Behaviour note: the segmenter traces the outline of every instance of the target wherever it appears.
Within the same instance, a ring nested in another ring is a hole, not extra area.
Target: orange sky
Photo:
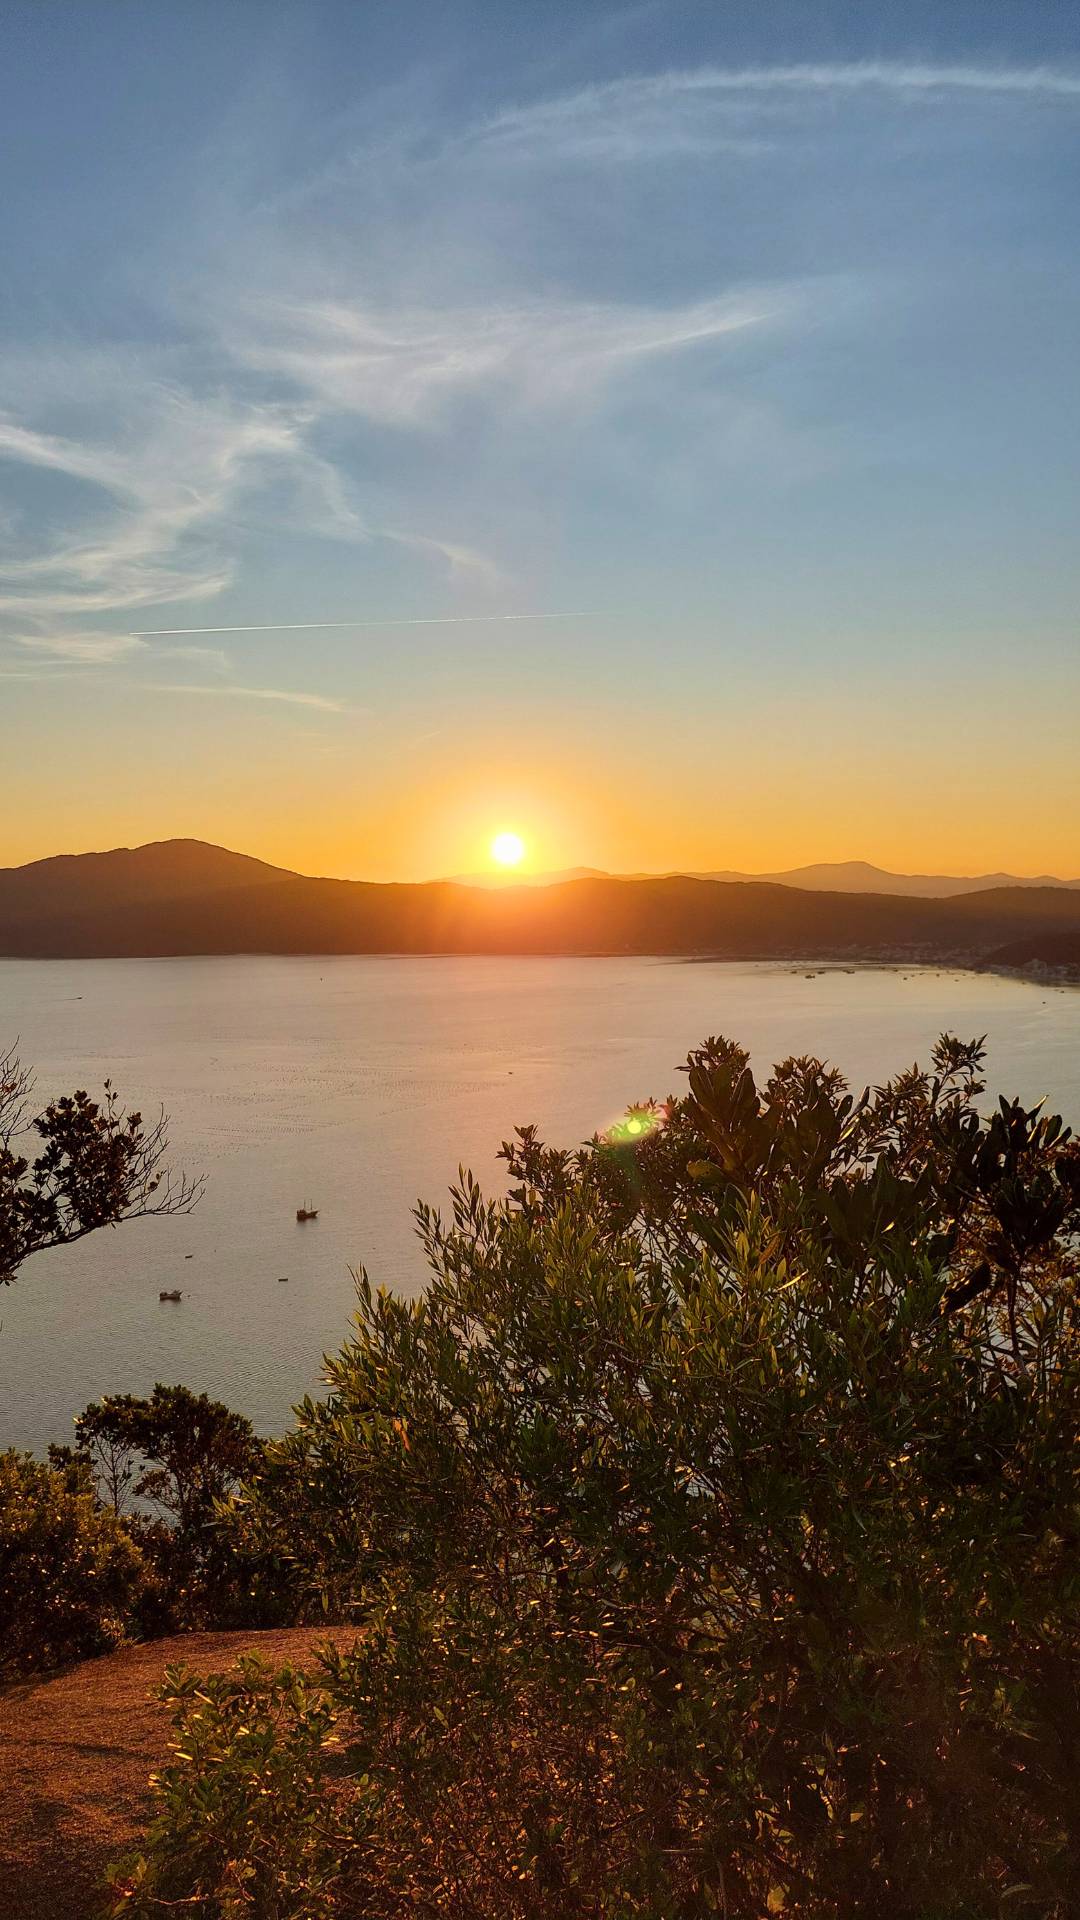
[[[823,690],[815,702],[777,692],[729,713],[720,701],[694,712],[665,712],[662,687],[639,689],[610,725],[594,703],[575,705],[559,720],[541,704],[522,714],[504,693],[476,715],[376,717],[167,700],[90,676],[51,688],[47,719],[28,707],[18,735],[27,770],[0,827],[1,863],[176,836],[205,838],[308,873],[413,881],[485,868],[493,833],[509,828],[522,834],[533,871],[585,864],[616,871],[718,868],[769,870],[821,859],[865,858],[896,870],[1080,874],[1080,761],[1073,751],[1076,715],[1068,704],[1047,712],[1044,688],[984,691],[977,727],[964,730],[948,697],[927,705],[920,689],[894,702],[886,726],[875,728],[858,695]],[[1015,728],[1026,723],[1040,750],[1017,760]]]

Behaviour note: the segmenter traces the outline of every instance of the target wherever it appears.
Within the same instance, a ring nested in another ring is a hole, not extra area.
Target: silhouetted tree
[[[255,1465],[261,1450],[248,1420],[204,1394],[196,1395],[182,1385],[168,1386],[157,1383],[149,1399],[130,1395],[110,1396],[88,1406],[76,1420],[77,1452],[89,1461],[104,1501],[120,1512],[130,1498],[151,1503],[161,1520],[183,1538],[193,1536],[211,1516],[214,1508]]]
[[[0,1057],[0,1284],[10,1285],[22,1263],[34,1253],[71,1243],[98,1229],[132,1219],[189,1213],[201,1197],[204,1181],[181,1175],[174,1179],[162,1164],[168,1141],[165,1114],[148,1127],[139,1112],[124,1111],[109,1080],[99,1103],[81,1089],[35,1113],[32,1106],[33,1080],[13,1048]],[[42,1149],[31,1159],[29,1146],[35,1135]]]
[[[122,1515],[157,1577],[144,1609],[146,1626],[153,1632],[181,1626],[246,1622],[282,1614],[260,1559],[235,1550],[232,1541],[223,1542],[215,1511],[245,1476],[256,1472],[264,1451],[248,1420],[205,1395],[158,1383],[149,1397],[110,1396],[88,1406],[76,1421],[77,1442],[71,1458],[89,1468],[101,1502]]]

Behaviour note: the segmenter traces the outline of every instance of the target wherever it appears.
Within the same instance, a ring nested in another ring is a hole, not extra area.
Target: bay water
[[[73,1415],[105,1392],[146,1392],[159,1380],[208,1392],[249,1415],[261,1433],[281,1431],[297,1398],[319,1388],[322,1356],[345,1338],[354,1297],[350,1269],[363,1262],[375,1280],[412,1295],[426,1278],[410,1214],[417,1196],[438,1202],[462,1162],[493,1192],[506,1184],[496,1151],[516,1124],[534,1121],[552,1144],[572,1145],[603,1129],[635,1100],[681,1091],[686,1051],[715,1032],[749,1047],[758,1078],[788,1053],[816,1053],[842,1068],[856,1091],[926,1057],[939,1031],[988,1036],[990,1089],[1047,1101],[1080,1127],[1080,990],[937,968],[858,968],[626,959],[316,957],[0,963],[0,1048],[13,1041],[35,1074],[38,1105],[80,1086],[97,1096],[108,1076],[127,1106],[170,1116],[170,1165],[207,1176],[204,1199],[189,1217],[134,1222],[26,1261],[15,1286],[0,1290],[0,1445],[35,1449],[71,1438]],[[295,1209],[310,1202],[319,1218],[301,1226]],[[160,1290],[181,1288],[180,1304],[160,1302]]]

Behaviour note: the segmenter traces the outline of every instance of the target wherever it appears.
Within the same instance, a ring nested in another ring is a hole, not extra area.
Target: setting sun
[[[525,850],[524,842],[518,834],[511,832],[501,832],[493,838],[490,851],[493,859],[500,865],[509,867],[516,866],[522,860]]]

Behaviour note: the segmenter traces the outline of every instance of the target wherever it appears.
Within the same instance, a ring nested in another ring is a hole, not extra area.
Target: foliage
[[[226,1920],[257,1914],[261,1920],[320,1920],[337,1912],[334,1893],[353,1843],[347,1825],[335,1817],[328,1758],[341,1743],[334,1730],[337,1716],[326,1691],[288,1668],[275,1673],[251,1656],[240,1659],[235,1673],[202,1680],[182,1668],[167,1669],[162,1692],[179,1718],[183,1734],[159,1780],[160,1811],[148,1838],[154,1866],[135,1856],[110,1872],[115,1914],[134,1913],[151,1893],[156,1909],[164,1911],[174,1899],[195,1914],[220,1915]],[[183,1891],[194,1881],[202,1891],[202,1899],[191,1909]],[[314,1795],[327,1801],[317,1822],[307,1817]],[[360,1789],[349,1795],[349,1813],[355,1825]]]
[[[157,1383],[149,1399],[130,1395],[110,1396],[88,1406],[76,1421],[77,1445],[100,1476],[114,1506],[120,1511],[131,1499],[149,1501],[181,1536],[194,1535],[210,1516],[214,1507],[255,1464],[257,1446],[249,1420],[203,1394],[196,1395],[182,1385],[168,1386]]]
[[[126,1624],[148,1580],[145,1561],[121,1521],[97,1502],[86,1467],[75,1463],[48,1465],[10,1450],[0,1457],[0,1679],[108,1650],[124,1637]]]
[[[250,1684],[219,1702],[214,1747],[167,1776],[166,1804],[125,1910],[151,1915],[184,1898],[202,1915],[321,1913],[360,1915],[621,1919],[783,1913],[818,1920],[885,1910],[900,1920],[968,1920],[1015,1912],[1065,1920],[1080,1882],[1080,1827],[1074,1790],[1080,1721],[1077,1246],[1080,1229],[1080,1154],[1059,1121],[1009,1100],[980,1112],[982,1049],[943,1038],[931,1063],[857,1099],[817,1060],[786,1060],[760,1089],[740,1048],[716,1039],[691,1056],[687,1097],[636,1109],[624,1128],[576,1153],[549,1150],[526,1128],[507,1148],[511,1198],[493,1204],[462,1174],[449,1218],[417,1214],[432,1276],[424,1298],[406,1303],[361,1283],[355,1334],[329,1368],[329,1398],[307,1403],[233,1505],[231,1527],[243,1551],[277,1555],[297,1583],[363,1627],[355,1648],[327,1660],[323,1686],[346,1747],[340,1779],[312,1765],[303,1712],[289,1708],[277,1752],[292,1807],[275,1906],[244,1899],[242,1873],[259,1865],[261,1784],[242,1756],[240,1727],[279,1727],[289,1682]],[[192,1821],[204,1830],[184,1867]],[[228,1896],[217,1864],[234,1862]]]
[[[12,1049],[0,1058],[0,1284],[10,1284],[22,1263],[35,1252],[71,1243],[100,1228],[133,1218],[189,1212],[201,1196],[202,1183],[182,1176],[173,1182],[161,1164],[168,1143],[164,1115],[148,1129],[138,1112],[125,1113],[110,1082],[106,1081],[104,1102],[97,1103],[81,1090],[52,1103],[34,1117],[29,1106],[33,1083]],[[20,1148],[30,1135],[36,1135],[43,1146],[32,1162]]]
[[[0,1669],[29,1671],[102,1650],[126,1637],[145,1637],[182,1627],[274,1623],[288,1615],[261,1561],[222,1543],[216,1508],[260,1458],[260,1447],[247,1420],[201,1394],[159,1384],[148,1399],[119,1395],[91,1405],[77,1421],[77,1447],[50,1447],[48,1467],[15,1453],[2,1456],[7,1476],[0,1508],[0,1598],[4,1628]]]
[[[103,1501],[124,1515],[158,1574],[153,1626],[221,1624],[260,1612],[250,1592],[236,1591],[253,1573],[240,1556],[222,1551],[215,1510],[245,1475],[254,1472],[262,1451],[248,1420],[205,1395],[158,1383],[150,1397],[110,1396],[88,1406],[76,1421],[76,1458],[86,1463]]]

